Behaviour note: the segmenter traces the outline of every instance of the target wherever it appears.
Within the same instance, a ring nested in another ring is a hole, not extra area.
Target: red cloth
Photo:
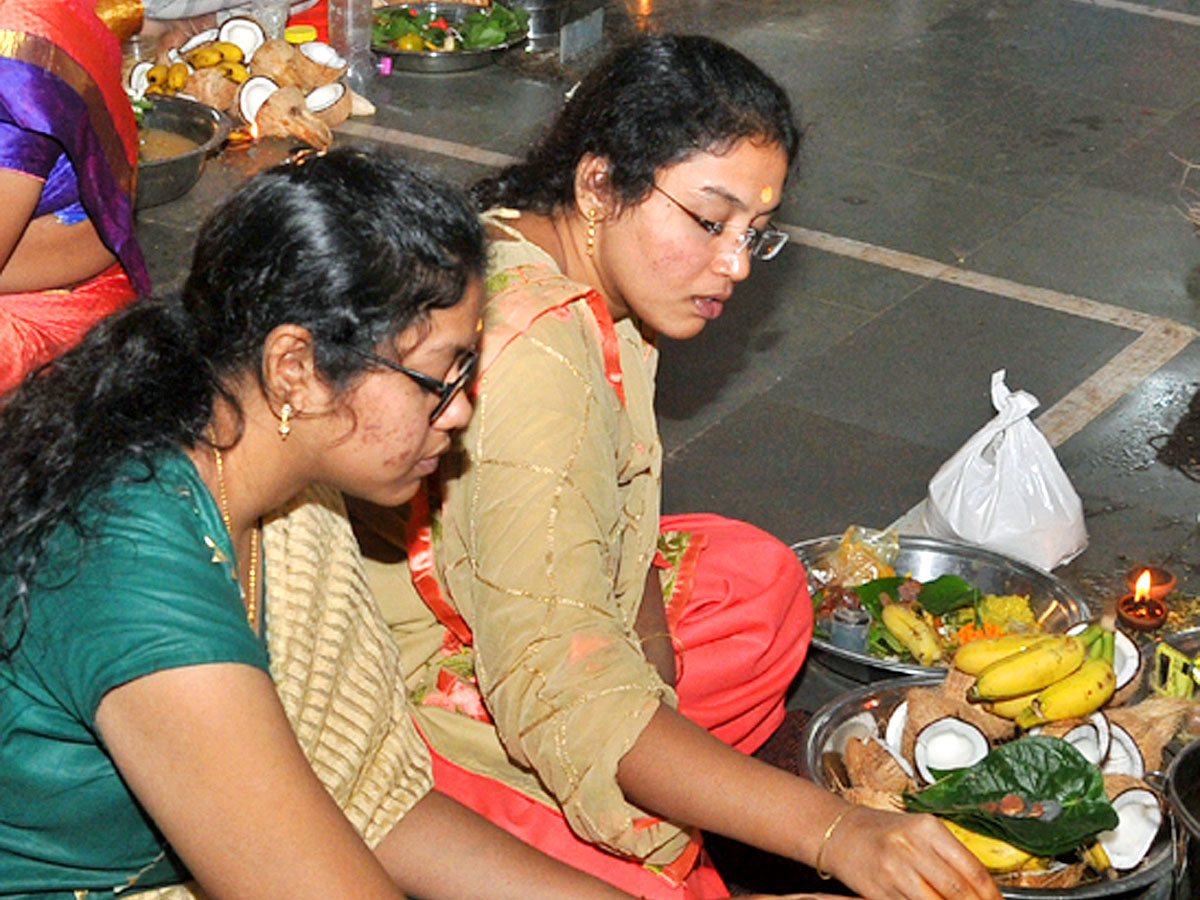
[[[0,397],[17,385],[26,373],[66,351],[76,344],[87,330],[99,320],[131,302],[136,295],[130,280],[118,262],[98,275],[71,290],[11,294],[0,294]]]
[[[291,16],[288,21],[287,25],[313,25],[317,30],[319,41],[328,43],[328,0],[320,0],[317,4],[309,9]]]
[[[677,686],[680,712],[738,750],[748,754],[760,747],[783,720],[785,693],[804,660],[812,633],[812,611],[805,574],[794,553],[777,539],[749,524],[709,514],[664,516],[660,525],[664,531],[688,531],[704,537],[704,549],[697,560],[690,593],[680,610],[669,611],[681,670]],[[617,857],[575,836],[560,813],[500,782],[466,770],[431,749],[436,787],[543,852],[631,893],[652,900],[708,900],[729,895],[723,881],[697,842],[692,845],[700,854],[695,864],[676,883],[637,862]]]

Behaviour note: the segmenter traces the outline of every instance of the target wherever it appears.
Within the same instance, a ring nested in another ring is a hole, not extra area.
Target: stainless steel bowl
[[[976,546],[923,536],[901,536],[898,557],[894,565],[897,573],[910,574],[917,580],[928,581],[944,574],[959,575],[985,593],[1029,595],[1031,607],[1046,631],[1058,632],[1090,617],[1091,612],[1086,602],[1065,582],[1028,564]],[[897,659],[886,659],[837,646],[822,638],[814,636],[812,646],[821,663],[830,669],[855,681],[870,682],[900,674],[932,674],[940,669]],[[816,562],[838,546],[841,536],[827,536],[798,543],[791,548],[810,570]],[[810,589],[818,587],[810,580]]]
[[[199,178],[207,156],[221,145],[228,135],[231,125],[230,119],[223,113],[211,107],[192,100],[167,96],[153,97],[153,106],[144,114],[143,126],[179,134],[198,143],[197,148],[173,157],[139,164],[135,208],[142,209],[164,204],[185,194]]]
[[[432,51],[408,51],[394,50],[374,44],[371,50],[380,57],[389,59],[393,70],[427,73],[445,73],[465,71],[484,67],[492,63],[500,53],[526,41],[527,33],[520,33],[501,45],[477,50]],[[431,2],[398,4],[378,9],[376,13],[404,6],[416,9],[420,12],[432,12],[435,17],[442,16],[451,24],[459,22],[472,12],[480,11],[481,7],[472,4]]]
[[[841,728],[852,718],[863,712],[869,713],[879,725],[881,737],[888,717],[905,698],[907,691],[914,686],[929,686],[939,684],[945,675],[928,673],[919,676],[878,681],[848,693],[818,710],[806,726],[802,739],[803,753],[802,767],[813,782],[830,789],[833,784],[825,754],[836,752],[839,756],[845,730]],[[1173,866],[1172,843],[1169,824],[1164,822],[1145,860],[1137,867],[1112,880],[1080,885],[1074,888],[1048,890],[1024,888],[1002,888],[1003,896],[1017,900],[1084,900],[1125,896],[1136,890],[1170,878]]]

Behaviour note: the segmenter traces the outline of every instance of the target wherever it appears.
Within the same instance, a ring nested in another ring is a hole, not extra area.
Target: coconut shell
[[[1039,733],[1045,736],[1052,737],[1062,738],[1073,729],[1081,725],[1089,724],[1089,720],[1085,718],[1076,717],[1074,718],[1064,719],[1047,722],[1039,726]]]
[[[853,787],[868,787],[884,791],[902,792],[912,787],[911,781],[892,754],[878,741],[867,739],[852,738],[847,742],[843,756],[843,761]]]
[[[350,90],[346,89],[338,100],[328,107],[322,110],[314,112],[313,115],[323,122],[331,129],[340,124],[350,117],[352,103]]]
[[[945,678],[940,687],[940,691],[943,695],[956,701],[966,702],[969,689],[974,685],[976,678],[952,666],[948,670]]]
[[[190,74],[183,90],[200,102],[220,110],[228,109],[234,104],[239,88],[238,84],[226,77],[216,68],[208,67],[195,70]]]
[[[374,104],[369,100],[356,92],[350,90],[349,92],[351,99],[351,116],[356,117],[374,115],[377,110]]]
[[[303,52],[293,53],[292,62],[301,81],[301,86],[307,90],[334,82],[345,74],[347,66],[335,67],[327,66],[309,59]],[[349,113],[347,108],[347,118]]]
[[[842,792],[842,796],[846,801],[856,805],[891,812],[903,812],[905,808],[901,794],[868,787],[851,787]]]
[[[1157,796],[1158,792],[1143,780],[1123,773],[1108,773],[1103,775],[1103,784],[1106,795],[1110,802],[1123,793],[1131,789],[1141,789],[1150,791]]]
[[[249,66],[250,75],[263,75],[270,78],[283,87],[304,84],[296,63],[296,57],[300,55],[292,45],[281,39],[269,39],[255,53]]]
[[[1081,882],[1086,872],[1086,865],[1081,862],[1054,867],[1044,870],[1018,871],[995,876],[996,884],[1006,887],[1035,888],[1052,890],[1073,888]]]
[[[293,84],[279,89],[270,95],[259,110],[256,119],[260,135],[281,137],[294,136],[318,150],[328,149],[332,142],[332,132],[326,124],[315,117],[306,107],[302,91]]]
[[[1161,768],[1163,750],[1179,730],[1190,708],[1190,700],[1178,697],[1155,696],[1148,698],[1133,706],[1107,710],[1106,714],[1111,722],[1125,729],[1138,747],[1142,755],[1147,772]]]

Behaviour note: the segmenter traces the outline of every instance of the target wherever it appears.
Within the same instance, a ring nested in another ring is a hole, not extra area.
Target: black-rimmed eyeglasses
[[[736,253],[748,248],[752,257],[761,260],[769,260],[776,256],[789,239],[785,232],[769,227],[758,229],[749,225],[739,236],[736,246]],[[725,223],[711,220],[698,215],[656,184],[652,187],[669,200],[711,236],[719,236],[724,232]]]
[[[474,350],[467,351],[457,361],[457,374],[451,381],[443,381],[395,362],[372,352],[349,348],[356,354],[388,368],[406,375],[418,385],[420,389],[439,398],[429,418],[430,423],[435,422],[451,403],[457,394],[468,384],[474,373],[478,363],[478,353]]]

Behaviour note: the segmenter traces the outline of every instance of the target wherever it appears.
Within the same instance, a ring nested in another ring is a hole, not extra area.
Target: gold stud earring
[[[291,431],[290,419],[294,412],[293,408],[290,403],[285,402],[281,408],[280,413],[280,421],[278,427],[278,432],[282,440],[286,440]]]
[[[589,209],[587,213],[588,222],[587,225],[586,252],[589,257],[594,256],[596,229],[596,209]]]

